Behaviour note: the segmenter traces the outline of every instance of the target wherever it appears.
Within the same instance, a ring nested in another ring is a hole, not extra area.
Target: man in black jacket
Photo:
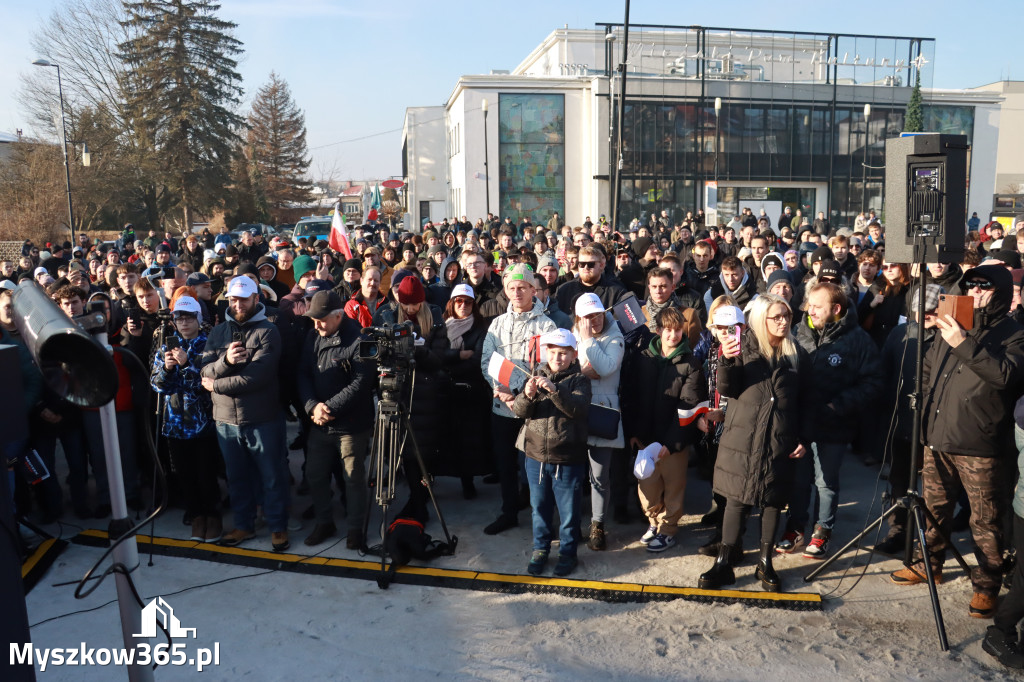
[[[350,550],[362,547],[367,488],[364,461],[373,425],[372,364],[358,359],[361,325],[343,313],[344,304],[337,292],[328,290],[315,293],[305,313],[313,322],[316,334],[308,334],[304,342],[297,380],[300,400],[313,423],[307,441],[306,473],[316,517],[316,526],[304,542],[309,546],[318,545],[337,533],[331,508],[331,475],[334,462],[340,457],[343,466],[348,534],[346,545]]]
[[[1010,452],[1015,454],[1013,409],[1024,382],[1024,327],[1007,316],[1012,296],[1012,276],[1007,269],[996,264],[969,269],[963,276],[963,288],[974,300],[973,329],[965,330],[949,315],[939,317],[936,322],[941,337],[934,340],[924,358],[923,434],[926,445],[922,469],[923,498],[939,527],[928,526],[926,538],[934,574],[939,582],[955,506],[961,487],[965,490],[970,505],[972,535],[977,548],[978,566],[972,570],[973,596],[968,613],[975,618],[989,618],[994,612],[1002,577],[1003,535],[1001,521],[1009,496],[1007,481],[1012,481]],[[924,565],[917,564],[891,574],[893,582],[903,585],[924,582]]]
[[[591,245],[580,249],[578,264],[580,274],[577,279],[570,280],[558,287],[555,296],[559,309],[566,311],[574,311],[577,298],[585,293],[595,293],[600,299],[605,308],[609,309],[626,297],[629,292],[617,279],[605,273],[607,260],[601,246]]]
[[[814,444],[814,455],[797,460],[786,532],[776,547],[780,553],[792,553],[802,541],[807,521],[812,485],[817,487],[818,506],[813,534],[802,556],[820,560],[826,556],[830,537],[836,518],[840,487],[839,472],[843,457],[859,430],[860,419],[880,394],[884,382],[877,346],[858,324],[855,310],[839,286],[832,283],[816,283],[808,291],[806,311],[796,329],[798,344],[808,352],[813,390],[806,403],[811,406],[808,418],[804,420],[800,441],[805,447]]]

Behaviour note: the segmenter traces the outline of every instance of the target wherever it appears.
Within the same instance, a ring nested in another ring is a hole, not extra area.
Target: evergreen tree
[[[287,83],[272,71],[269,81],[257,91],[248,120],[249,130],[249,145],[267,203],[277,219],[276,211],[291,202],[299,202],[309,199],[310,187],[305,176],[310,164],[306,139],[306,130],[303,113],[294,103]]]
[[[913,89],[906,110],[905,115],[904,132],[923,132],[924,128],[923,111],[921,89],[920,72],[917,72],[916,81]]]
[[[235,111],[242,95],[241,80],[234,57],[242,53],[241,43],[231,34],[236,25],[216,17],[220,5],[208,0],[141,0],[124,2],[128,18],[122,24],[135,36],[120,44],[121,57],[132,77],[128,106],[134,119],[143,123],[154,141],[168,186],[176,192],[183,210],[184,228],[190,228],[195,211],[207,211],[221,202],[224,187],[230,183],[232,157],[238,138],[235,131],[245,123]]]

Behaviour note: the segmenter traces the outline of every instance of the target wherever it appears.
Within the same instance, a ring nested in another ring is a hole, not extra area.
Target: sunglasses
[[[598,263],[591,261],[577,261],[578,267],[586,269],[595,268]]]
[[[972,281],[965,283],[965,287],[968,291],[973,288],[976,288],[983,291],[990,290],[994,288],[994,284],[989,281],[980,280],[976,281]]]

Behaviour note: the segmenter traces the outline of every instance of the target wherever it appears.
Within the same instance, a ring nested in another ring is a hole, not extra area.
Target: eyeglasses
[[[976,288],[983,291],[990,290],[994,288],[994,284],[992,282],[983,280],[978,280],[976,281],[972,281],[965,283],[965,287],[968,291],[973,288]]]
[[[777,324],[780,324],[784,322],[788,322],[792,318],[792,314],[787,312],[775,316],[771,316],[767,317],[767,319]]]
[[[883,269],[897,269],[900,267],[899,264],[893,263],[887,263],[883,265]]]
[[[591,261],[578,261],[578,267],[586,269],[595,268],[598,263]]]

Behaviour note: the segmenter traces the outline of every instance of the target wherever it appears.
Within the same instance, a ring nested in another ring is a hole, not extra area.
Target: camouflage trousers
[[[977,566],[972,571],[971,579],[976,591],[992,595],[998,594],[1002,578],[1002,558],[1003,542],[1002,515],[1010,499],[1007,481],[1010,471],[1006,459],[968,456],[936,451],[925,446],[922,471],[922,490],[925,503],[938,525],[938,530],[929,522],[926,537],[933,569],[943,565],[948,544],[945,538],[950,534],[958,495],[962,486],[968,498],[971,512],[970,527],[976,547]]]

